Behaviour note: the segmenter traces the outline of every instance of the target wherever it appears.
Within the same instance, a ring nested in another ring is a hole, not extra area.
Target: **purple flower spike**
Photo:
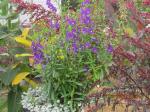
[[[76,30],[75,29],[71,29],[73,30],[69,32],[68,30],[66,33],[66,39],[68,40],[77,38],[76,37]]]
[[[83,17],[81,15],[80,20],[80,22],[87,25],[88,24],[92,24],[91,18],[89,16]]]
[[[82,28],[82,33],[85,34],[87,33],[87,28]]]
[[[37,43],[33,42],[32,43],[31,47],[32,51],[32,54],[33,52],[35,64],[39,64],[43,62],[44,58],[43,60],[44,55],[42,51],[43,50],[43,46],[38,42]]]
[[[72,43],[72,48],[74,53],[77,53],[78,52],[78,48],[76,43],[74,43],[76,42]]]
[[[58,22],[55,22],[51,20],[49,22],[50,27],[57,30],[58,28],[59,30],[60,26]]]
[[[66,32],[66,39],[69,40],[74,38],[75,36],[73,32]]]
[[[89,28],[88,31],[89,34],[94,34],[93,29],[94,28]]]
[[[84,24],[88,24],[92,23],[91,19],[89,15],[91,11],[90,12],[90,8],[87,8],[83,9],[82,7],[81,11],[80,22]]]
[[[90,14],[91,13],[91,9],[89,8],[82,8],[81,10],[81,14],[82,16],[86,16]]]
[[[94,37],[92,38],[91,39],[92,42],[96,42],[98,40]]]
[[[51,0],[47,0],[46,3],[49,9],[50,8],[53,12],[57,12],[56,6],[55,8],[54,6],[51,2]]]
[[[52,29],[53,28],[53,24],[54,24],[52,20],[49,20],[49,25]]]
[[[90,4],[90,0],[84,0],[84,2],[82,2],[82,6],[89,4]]]
[[[92,50],[93,53],[97,53],[98,51],[99,50],[95,47],[93,47]]]
[[[86,17],[84,20],[84,24],[88,24],[92,23],[91,20],[91,18],[90,17]]]
[[[82,33],[85,34],[94,34],[93,29],[94,28],[82,28]]]
[[[113,52],[113,48],[112,45],[109,44],[107,48],[107,50],[110,54],[111,53]]]
[[[77,22],[73,19],[67,19],[68,24],[72,26],[74,26],[76,23]]]
[[[42,50],[43,48],[43,46],[39,43],[32,42],[32,46],[31,47],[33,51],[36,51],[38,48],[38,50]]]
[[[60,27],[60,25],[57,21],[55,24],[55,29],[59,29]]]
[[[90,42],[86,42],[85,44],[85,48],[90,48],[91,47],[91,43]]]

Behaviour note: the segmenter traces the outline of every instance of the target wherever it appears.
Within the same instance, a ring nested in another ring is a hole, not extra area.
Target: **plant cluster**
[[[57,8],[52,4],[51,0],[47,0],[46,3],[49,9],[45,9],[41,5],[25,2],[22,0],[11,0],[11,3],[16,7],[15,14],[19,14],[22,13],[30,15],[30,28],[24,28],[21,35],[14,38],[15,41],[19,43],[15,47],[19,48],[13,55],[14,62],[11,66],[2,71],[3,75],[0,76],[0,80],[5,86],[9,86],[11,88],[9,93],[8,98],[15,102],[19,102],[20,95],[22,91],[27,90],[29,84],[33,87],[40,86],[34,89],[28,89],[28,91],[23,93],[21,103],[25,111],[38,112],[79,112],[83,109],[86,112],[94,112],[105,107],[110,105],[114,111],[117,105],[125,105],[125,111],[132,110],[136,112],[142,109],[145,111],[149,109],[150,101],[149,95],[150,91],[149,74],[150,62],[150,57],[149,20],[149,1],[145,0],[142,1],[136,0],[137,2],[130,0],[82,0],[63,2],[61,14],[57,14]],[[13,112],[19,111],[17,104],[12,102],[8,105],[14,104]],[[0,47],[0,53],[6,52],[10,48]],[[74,2],[75,6],[71,4]],[[15,96],[14,98],[10,96]]]
[[[111,86],[101,86],[102,90],[91,94],[87,96],[87,99],[95,99],[96,104],[93,104],[95,105],[90,107],[92,108],[87,111],[92,112],[94,111],[92,110],[97,110],[106,106],[107,105],[112,105],[112,108],[114,111],[116,106],[122,104],[126,105],[125,111],[147,111],[149,108],[150,99],[149,94],[149,82],[150,66],[149,62],[150,52],[150,43],[149,45],[150,40],[148,34],[150,33],[146,30],[147,28],[148,23],[146,22],[148,18],[145,17],[143,20],[139,14],[139,12],[135,6],[135,3],[132,1],[126,1],[127,9],[128,9],[132,15],[131,21],[135,24],[136,28],[137,28],[134,35],[130,35],[126,33],[122,35],[122,42],[114,49],[113,54],[113,63],[109,70],[109,74],[102,80],[97,81],[92,85],[101,84],[108,81],[111,82]]]
[[[69,101],[71,101],[71,105],[72,109],[77,108],[78,110],[77,106],[79,102],[83,102],[85,96],[89,91],[90,86],[89,85],[94,81],[98,79],[102,79],[106,72],[108,67],[111,62],[111,53],[113,48],[110,44],[108,48],[106,43],[105,46],[102,39],[103,38],[98,37],[98,31],[96,31],[97,27],[94,22],[94,18],[92,15],[93,10],[92,7],[94,3],[88,0],[84,0],[86,1],[81,2],[81,7],[76,12],[74,11],[69,11],[69,13],[63,15],[63,17],[60,22],[59,34],[56,35],[57,37],[55,44],[50,44],[46,46],[44,52],[46,53],[45,62],[43,62],[45,65],[42,73],[44,77],[44,82],[46,86],[46,90],[52,102],[56,102],[59,99],[61,103],[65,104]],[[53,28],[51,24],[50,23],[51,28]]]

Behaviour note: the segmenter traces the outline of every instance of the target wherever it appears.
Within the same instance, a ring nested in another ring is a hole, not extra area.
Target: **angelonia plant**
[[[63,15],[62,16],[61,20],[57,22],[53,22],[53,20],[49,20],[49,24],[52,31],[59,30],[59,33],[56,34],[57,39],[54,44],[50,44],[45,47],[44,51],[46,56],[43,60],[43,64],[45,64],[43,70],[44,81],[49,97],[53,103],[59,99],[61,103],[66,104],[69,100],[71,105],[72,109],[76,108],[79,112],[78,104],[83,102],[86,94],[89,92],[90,85],[94,80],[102,79],[107,70],[108,67],[111,62],[111,53],[113,48],[110,44],[108,49],[107,47],[108,45],[104,45],[101,37],[98,37],[97,27],[94,22],[94,18],[92,15],[93,11],[92,6],[95,4],[90,1],[86,0],[81,3],[80,8],[75,11],[70,10]]]

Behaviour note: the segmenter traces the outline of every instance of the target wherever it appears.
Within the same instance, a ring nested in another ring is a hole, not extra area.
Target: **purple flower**
[[[55,29],[59,29],[60,27],[60,25],[57,21],[55,24]]]
[[[43,50],[43,46],[38,42],[37,43],[33,42],[32,43],[31,47],[32,51],[32,54],[33,52],[35,64],[39,64],[43,62],[43,59],[44,55],[42,51]]]
[[[73,19],[67,19],[68,24],[72,26],[74,26],[76,23],[77,22]]]
[[[91,43],[90,42],[86,42],[84,46],[86,47],[84,48],[90,48],[91,47]]]
[[[93,28],[89,28],[88,31],[89,34],[94,34],[94,31],[93,33],[94,29]]]
[[[54,29],[59,29],[60,27],[59,23],[57,22],[55,22],[51,20],[49,22],[50,27]]]
[[[94,30],[93,26],[94,28],[93,24],[94,25],[92,20],[91,19],[90,15],[91,11],[91,9],[87,7],[81,7],[80,11],[81,15],[79,19],[80,19],[80,23],[83,24],[84,28],[83,26],[80,30],[82,33],[82,34],[86,35],[84,34],[94,34],[93,30]],[[84,0],[85,5],[86,3],[89,4],[90,2],[90,0]]]
[[[91,13],[91,9],[89,8],[81,8],[80,12],[81,10],[81,13],[82,16],[87,16]]]
[[[109,53],[113,52],[113,48],[112,45],[109,44],[107,48],[107,50]]]
[[[85,45],[81,44],[80,45],[79,49],[82,50],[86,49],[85,48]]]
[[[75,36],[73,32],[68,32],[67,30],[66,35],[66,39],[69,40],[74,38]]]
[[[55,6],[54,8],[54,6],[51,2],[51,0],[47,0],[46,5],[47,3],[48,8],[49,8],[54,12],[58,11],[57,10]]]
[[[82,32],[83,34],[87,34],[87,28],[82,28]]]
[[[84,2],[82,2],[82,6],[89,4],[90,4],[90,0],[84,0]]]
[[[83,72],[88,72],[89,70],[89,68],[86,64],[83,68]]]
[[[91,39],[92,42],[96,42],[98,40],[94,37],[92,38]]]
[[[49,20],[49,25],[52,29],[54,26],[54,24],[52,20]]]
[[[38,42],[39,43],[32,42],[32,43],[31,47],[33,51],[36,51],[38,48],[38,50],[42,50],[43,48],[43,46]]]
[[[81,30],[83,34],[94,34],[93,29],[94,28],[82,28],[82,30]]]
[[[80,22],[84,24],[91,24],[92,22],[90,17],[89,16],[83,17],[81,15],[80,20]]]
[[[90,16],[89,15],[91,11],[90,8],[81,8],[81,15],[80,19],[81,23],[88,24],[91,22]]]
[[[98,51],[99,50],[95,47],[94,47],[91,49],[93,53],[97,53]]]
[[[74,53],[77,53],[78,52],[78,48],[76,43],[74,43],[76,42],[72,43],[72,49]]]
[[[92,36],[91,41],[92,43],[98,45],[99,45],[99,40],[97,38],[93,37]]]
[[[75,29],[71,29],[73,30],[69,32],[68,30],[66,33],[66,39],[68,40],[72,39],[76,37],[76,30]]]

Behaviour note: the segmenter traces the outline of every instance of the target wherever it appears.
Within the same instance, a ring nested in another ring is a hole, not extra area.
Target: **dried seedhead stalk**
[[[60,20],[60,16],[55,12],[51,10],[46,10],[45,8],[38,4],[29,3],[25,2],[22,0],[11,0],[11,3],[18,5],[17,6],[16,12],[20,13],[18,12],[24,11],[24,14],[29,14],[31,15],[30,19],[31,23],[38,23],[42,21],[43,23],[43,21],[47,23],[47,26],[49,26],[48,23],[49,25],[49,20],[58,21]]]

